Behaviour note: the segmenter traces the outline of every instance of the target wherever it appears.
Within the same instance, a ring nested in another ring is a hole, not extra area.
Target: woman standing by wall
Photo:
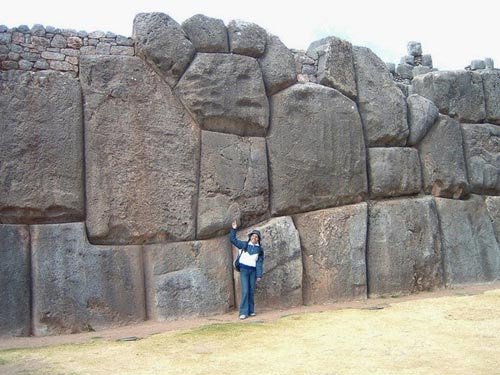
[[[257,229],[249,233],[247,242],[236,239],[237,226],[237,222],[233,220],[230,236],[231,243],[239,249],[240,254],[240,277],[241,297],[239,313],[239,318],[243,320],[250,316],[255,316],[255,309],[254,294],[257,281],[262,281],[264,254],[261,244],[261,233]]]

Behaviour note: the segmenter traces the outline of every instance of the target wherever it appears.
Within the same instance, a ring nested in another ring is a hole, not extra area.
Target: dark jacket
[[[230,235],[230,240],[233,245],[238,248],[249,253],[250,255],[259,254],[257,259],[256,266],[256,273],[258,278],[262,278],[263,272],[264,252],[262,246],[257,246],[253,245],[247,241],[248,242],[238,240],[236,237],[237,230],[232,227]],[[259,245],[261,236],[259,231],[252,231],[249,235],[249,239],[252,233],[256,233],[259,237]]]

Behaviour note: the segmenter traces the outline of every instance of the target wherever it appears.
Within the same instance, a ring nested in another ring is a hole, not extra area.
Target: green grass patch
[[[5,359],[1,357],[0,358],[0,365],[4,365],[8,363],[10,362]]]

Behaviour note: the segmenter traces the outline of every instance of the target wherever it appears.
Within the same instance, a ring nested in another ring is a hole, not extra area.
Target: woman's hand
[[[237,223],[237,222],[235,219],[232,223],[232,227],[233,229],[237,229],[238,228]]]

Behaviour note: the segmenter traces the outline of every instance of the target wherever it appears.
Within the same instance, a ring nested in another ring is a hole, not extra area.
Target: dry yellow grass
[[[96,339],[84,344],[58,345],[39,348],[0,350],[0,373],[13,374],[97,374],[145,374],[181,374],[185,375],[208,374],[283,374],[332,375],[363,374],[403,375],[408,374],[485,375],[500,374],[500,288],[475,295],[419,299],[402,302],[388,299],[385,308],[345,309],[286,316],[274,321],[262,322],[254,318],[253,322],[212,324],[192,329],[154,335],[138,341],[121,342]]]

